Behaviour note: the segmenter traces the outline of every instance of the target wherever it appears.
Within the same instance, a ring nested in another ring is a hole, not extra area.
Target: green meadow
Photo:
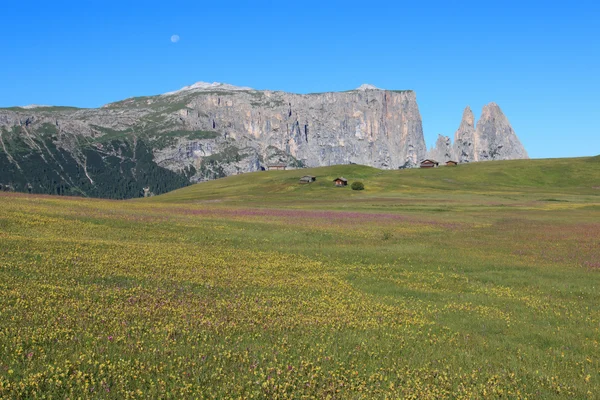
[[[600,383],[600,156],[590,158],[500,161],[427,169],[387,171],[356,165],[250,173],[202,183],[151,198],[123,201],[0,193],[0,398],[87,398],[110,399],[137,398],[373,399],[598,398]],[[365,183],[362,191],[334,187],[333,179],[340,176]],[[301,185],[298,178],[314,174],[317,182]]]

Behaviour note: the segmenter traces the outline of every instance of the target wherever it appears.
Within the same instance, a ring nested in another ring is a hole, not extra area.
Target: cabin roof
[[[347,182],[347,179],[342,177],[337,177],[339,178],[336,178],[332,181],[336,181],[340,180],[344,182]]]
[[[426,159],[422,161],[421,160],[421,164],[429,162],[431,163],[438,164],[440,163],[435,160],[431,159]]]

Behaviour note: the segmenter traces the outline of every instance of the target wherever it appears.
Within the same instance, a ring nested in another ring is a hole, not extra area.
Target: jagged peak
[[[502,110],[498,104],[494,102],[489,103],[483,107],[482,112],[482,117],[484,117],[492,115],[498,115],[503,116],[504,114]]]
[[[500,108],[497,103],[493,102],[491,102],[483,106],[483,111],[487,110],[496,109],[500,109]]]
[[[475,118],[471,108],[468,104],[464,110],[460,124],[457,130],[454,135],[454,145],[457,146],[460,142],[465,140],[470,141],[475,131]]]
[[[472,126],[474,126],[475,121],[474,114],[470,106],[468,105],[464,108],[461,124],[466,123]]]
[[[212,83],[199,81],[189,86],[186,86],[178,90],[170,92],[165,93],[162,95],[172,95],[190,91],[244,91],[255,90],[249,87],[242,87],[229,84],[225,83],[215,82]]]

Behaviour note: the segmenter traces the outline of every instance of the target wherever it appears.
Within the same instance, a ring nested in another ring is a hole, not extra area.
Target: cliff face
[[[303,95],[235,87],[230,85],[200,83],[164,95],[133,98],[110,104],[98,109],[81,109],[58,107],[13,108],[0,110],[0,183],[4,188],[41,193],[80,194],[107,197],[137,197],[145,186],[157,194],[193,182],[262,169],[273,163],[283,163],[295,167],[310,167],[354,163],[392,169],[416,166],[426,153],[421,120],[414,92],[380,90],[367,85],[353,91]]]
[[[493,102],[483,107],[481,117],[475,126],[473,114],[470,107],[466,107],[459,127],[455,134],[454,144],[451,144],[450,137],[440,136],[436,144],[428,153],[429,158],[433,158],[441,162],[452,160],[462,163],[491,160],[528,159],[527,153],[500,107]]]
[[[194,96],[185,111],[180,112],[181,123],[189,130],[215,130],[234,140],[242,146],[254,148],[265,163],[293,159],[308,167],[357,163],[383,168],[397,168],[401,166],[414,166],[425,153],[425,147],[420,116],[414,91],[398,92],[368,89],[337,93],[329,93],[305,95],[265,91],[217,92]],[[279,150],[269,154],[270,147]]]

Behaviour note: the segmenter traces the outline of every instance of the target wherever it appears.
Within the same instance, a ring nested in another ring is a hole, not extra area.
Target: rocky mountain
[[[441,162],[452,160],[462,163],[491,160],[528,159],[527,153],[500,107],[493,102],[483,107],[481,116],[476,125],[472,110],[467,106],[464,111],[462,119],[458,129],[455,134],[453,145],[449,137],[440,135],[434,147],[428,151],[427,156]]]
[[[420,115],[414,92],[381,90],[369,85],[345,92],[308,94],[304,95],[274,91],[261,91],[224,84],[200,82],[177,91],[155,96],[130,98],[95,109],[39,106],[17,107],[0,110],[0,183],[4,188],[41,193],[73,194],[117,198],[138,197],[145,187],[148,192],[160,193],[195,182],[267,168],[271,164],[285,164],[291,167],[310,167],[354,163],[386,168],[413,167],[424,157],[426,151]]]
[[[195,182],[264,169],[273,164],[283,164],[293,168],[355,163],[390,169],[415,167],[426,155],[421,118],[414,91],[383,90],[367,84],[346,92],[296,94],[277,91],[262,91],[220,83],[199,82],[176,91],[156,96],[135,97],[93,109],[33,105],[0,109],[0,189],[44,193],[116,198],[129,198],[151,193],[160,194]],[[463,162],[526,156],[508,121],[496,105],[490,104],[485,110],[475,130],[471,109],[466,110],[454,144],[442,136],[432,151],[432,157],[441,160],[458,157]]]

